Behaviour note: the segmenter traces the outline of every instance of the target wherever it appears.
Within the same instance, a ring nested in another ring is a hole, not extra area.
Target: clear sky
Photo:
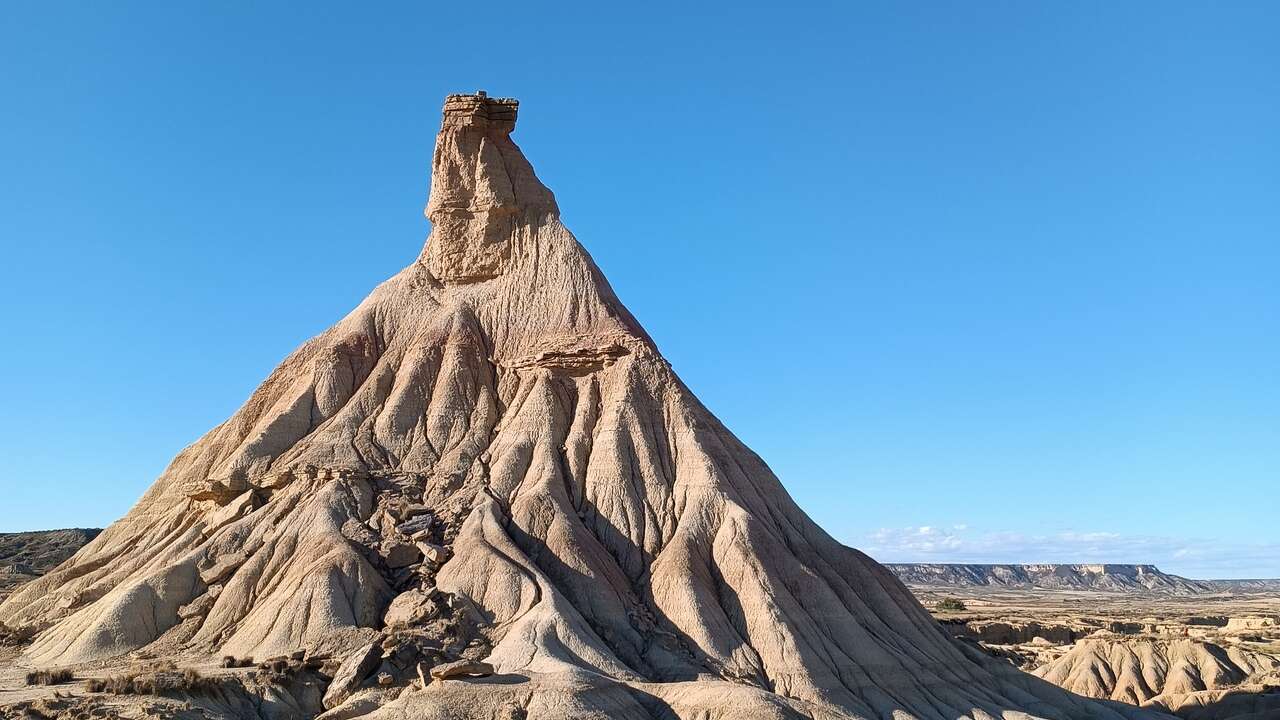
[[[177,451],[232,413],[283,356],[353,308],[374,285],[414,259],[430,227],[421,215],[442,96],[481,88],[523,101],[516,139],[557,196],[565,219],[695,393],[772,466],[799,502],[836,537],[883,560],[1147,562],[1198,577],[1280,576],[1280,3],[1161,2],[865,2],[821,4],[569,3],[11,3],[0,27],[0,231],[6,347],[0,355],[0,531],[106,524],[124,513]]]

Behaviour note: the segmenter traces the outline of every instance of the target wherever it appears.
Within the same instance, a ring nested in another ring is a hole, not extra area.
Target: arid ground
[[[1084,696],[1122,702],[1194,720],[1263,720],[1280,716],[1280,596],[1273,581],[1210,583],[1169,576],[1154,570],[1151,583],[1168,591],[1064,589],[913,584],[910,589],[946,630],[964,644]],[[341,669],[333,658],[313,656],[278,658],[231,668],[214,661],[176,663],[139,654],[75,667],[68,678],[48,685],[28,683],[29,668],[19,657],[24,638],[10,638],[0,649],[0,718],[95,717],[200,719],[212,716],[305,717]],[[0,535],[0,573],[17,564],[25,567],[22,581],[43,574],[99,533],[94,529]],[[468,682],[520,683],[520,677],[498,676]],[[890,566],[903,577],[920,576],[919,567]],[[1116,585],[1114,577],[1093,578],[1098,583]],[[373,703],[382,697],[366,689]],[[0,587],[0,599],[12,589]]]

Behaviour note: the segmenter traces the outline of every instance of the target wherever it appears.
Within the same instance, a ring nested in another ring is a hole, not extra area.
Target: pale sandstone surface
[[[1092,718],[1159,717],[1127,705],[1082,699],[951,639],[892,574],[860,552],[835,542],[799,509],[764,462],[733,436],[684,386],[560,220],[555,201],[511,139],[517,104],[478,96],[450,96],[437,141],[427,213],[435,227],[420,258],[380,286],[346,318],[290,355],[232,417],[179,454],[132,510],[59,568],[21,588],[0,606],[0,622],[35,636],[16,664],[91,667],[138,655],[194,659],[329,655],[344,684],[323,717],[408,718]],[[496,674],[482,678],[430,679],[430,668],[456,661],[487,662]],[[294,703],[299,713],[320,711],[314,701]]]

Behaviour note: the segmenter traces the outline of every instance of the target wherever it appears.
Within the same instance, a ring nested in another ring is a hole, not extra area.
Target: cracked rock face
[[[24,661],[47,666],[101,660],[143,648],[154,653],[267,658],[303,650],[340,657],[381,642],[380,671],[406,688],[393,702],[371,701],[341,711],[346,718],[534,718],[1140,718],[1144,712],[1077,697],[953,642],[891,574],[868,557],[835,541],[800,510],[765,463],[723,426],[682,383],[561,221],[554,200],[511,139],[517,104],[476,95],[448,97],[433,162],[432,233],[420,258],[380,286],[346,318],[287,357],[234,415],[181,453],[133,509],[63,565],[21,589],[0,606],[0,622],[38,631]],[[433,661],[484,661],[494,677],[406,683],[428,656]]]

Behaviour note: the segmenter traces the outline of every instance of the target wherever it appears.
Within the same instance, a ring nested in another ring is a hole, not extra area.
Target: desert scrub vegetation
[[[255,665],[253,658],[238,658],[229,655],[222,657],[220,664],[221,668],[244,668],[251,667]]]
[[[966,604],[958,598],[949,597],[943,598],[937,601],[934,606],[935,610],[948,611],[962,611],[967,610]]]
[[[122,695],[151,695],[169,692],[206,692],[218,686],[217,680],[202,676],[198,671],[188,668],[179,672],[173,671],[146,672],[138,673],[131,672],[121,675],[104,678],[94,678],[86,681],[85,688],[88,692]]]
[[[28,673],[25,678],[26,684],[30,686],[35,685],[54,685],[66,683],[74,679],[74,675],[72,671],[68,669],[38,669]]]

